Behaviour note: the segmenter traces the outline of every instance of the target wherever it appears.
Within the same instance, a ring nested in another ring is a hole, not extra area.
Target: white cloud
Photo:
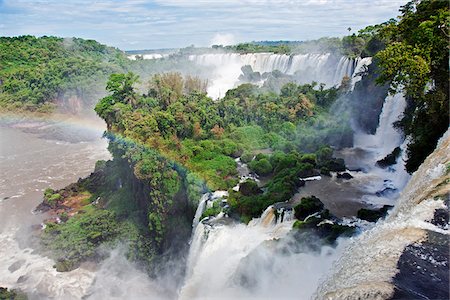
[[[236,41],[236,36],[241,41],[286,39],[293,40],[315,39],[324,36],[341,36],[347,34],[346,28],[350,27],[355,31],[366,26],[382,22],[398,15],[398,7],[408,0],[243,0],[218,1],[214,0],[126,0],[99,0],[95,1],[81,0],[4,0],[0,10],[0,21],[5,26],[0,27],[0,35],[34,34],[39,35],[77,36],[96,39],[102,42],[125,49],[180,47],[191,45],[229,44]]]
[[[211,46],[214,45],[221,45],[226,46],[235,44],[236,42],[235,36],[233,34],[229,33],[221,34],[223,33],[218,33],[214,35],[214,36],[211,40],[209,45]]]

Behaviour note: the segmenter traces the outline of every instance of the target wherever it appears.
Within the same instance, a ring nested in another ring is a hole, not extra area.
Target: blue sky
[[[81,0],[0,0],[0,36],[13,36],[26,34],[89,38],[126,50],[183,47],[193,44],[197,46],[208,46],[214,43],[232,43],[257,40],[307,40],[327,36],[341,36],[347,34],[347,28],[351,27],[355,31],[369,25],[380,23],[398,15],[398,10],[407,0],[243,0],[151,0],[108,1],[104,0],[91,1]]]

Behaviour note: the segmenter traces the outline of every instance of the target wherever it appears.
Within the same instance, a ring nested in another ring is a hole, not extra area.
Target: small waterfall
[[[448,130],[434,152],[430,155],[413,175],[399,198],[395,207],[386,220],[380,222],[372,229],[363,233],[349,245],[345,251],[345,255],[338,260],[327,280],[321,285],[316,294],[316,299],[386,299],[392,296],[395,288],[391,281],[397,273],[397,263],[406,246],[424,239],[429,231],[449,236],[449,230],[438,227],[428,222],[432,219],[436,209],[447,209],[442,198],[448,197],[450,188],[448,183],[449,177],[446,171],[446,167],[450,162],[450,134]]]
[[[363,58],[358,58],[355,60],[356,64],[352,76],[351,86],[351,90],[353,90],[357,82],[361,81],[362,80],[362,76],[361,73],[363,73],[372,62],[372,57],[367,57]]]
[[[393,204],[393,202],[398,196],[398,192],[402,190],[410,177],[405,168],[405,162],[407,158],[406,151],[408,140],[404,138],[403,134],[394,127],[394,123],[400,119],[406,106],[406,100],[401,92],[394,95],[387,96],[384,102],[381,113],[379,117],[379,125],[374,135],[368,134],[356,128],[354,136],[354,148],[345,150],[340,153],[344,159],[351,162],[364,170],[365,174],[359,175],[367,178],[366,191],[374,196],[368,195],[363,197],[363,201],[376,205]],[[398,146],[401,150],[401,155],[397,159],[395,164],[384,168],[377,167],[377,162],[393,152]],[[361,59],[358,63],[357,69],[364,64]]]
[[[356,132],[354,139],[354,146],[364,149],[375,150],[377,151],[378,159],[384,158],[387,154],[391,153],[394,148],[400,146],[403,141],[403,135],[395,128],[393,124],[398,121],[403,113],[406,106],[406,101],[402,93],[397,93],[397,94],[387,96],[384,102],[382,110],[379,119],[379,125],[374,135],[367,134],[360,132]]]
[[[267,53],[249,53],[245,54],[233,53],[208,53],[210,54],[190,55],[187,58],[199,65],[211,68],[213,73],[208,89],[208,93],[212,98],[216,99],[224,96],[227,91],[235,86],[239,81],[239,77],[242,73],[241,68],[246,65],[252,66],[252,71],[262,73],[278,70],[286,74],[293,75],[298,83],[304,84],[313,82],[324,83],[328,86],[335,86],[340,84],[344,76],[352,77],[356,68],[361,64],[368,63],[369,59],[359,59],[358,62],[347,57],[337,57],[329,53],[319,54],[305,54],[291,55]]]
[[[206,207],[206,203],[209,199],[210,197],[210,193],[207,193],[203,194],[200,200],[194,217],[192,225],[193,229],[195,230]]]

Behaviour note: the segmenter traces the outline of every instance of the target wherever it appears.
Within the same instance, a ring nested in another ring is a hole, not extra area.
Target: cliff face
[[[110,194],[120,193],[125,197],[116,198],[112,195],[105,195],[105,208],[121,207],[126,218],[137,218],[139,224],[155,247],[156,252],[160,254],[177,249],[183,249],[186,245],[191,233],[194,210],[187,196],[187,187],[185,173],[170,164],[158,155],[145,155],[145,150],[140,149],[135,153],[132,148],[136,145],[131,145],[115,140],[111,140],[109,148],[114,160],[108,163],[112,166],[106,169],[107,182],[100,187],[103,191],[114,191]],[[138,158],[133,156],[138,154]]]

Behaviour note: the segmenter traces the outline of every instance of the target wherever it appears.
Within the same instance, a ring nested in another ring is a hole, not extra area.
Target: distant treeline
[[[17,37],[0,37],[0,104],[3,109],[48,111],[56,100],[68,99],[73,96],[82,99],[92,96],[93,92],[104,89],[104,84],[99,88],[95,88],[101,82],[105,82],[109,74],[116,72],[124,71],[127,59],[123,52],[117,49],[103,45],[93,40],[85,40],[77,38],[68,38],[48,37],[21,36]]]

